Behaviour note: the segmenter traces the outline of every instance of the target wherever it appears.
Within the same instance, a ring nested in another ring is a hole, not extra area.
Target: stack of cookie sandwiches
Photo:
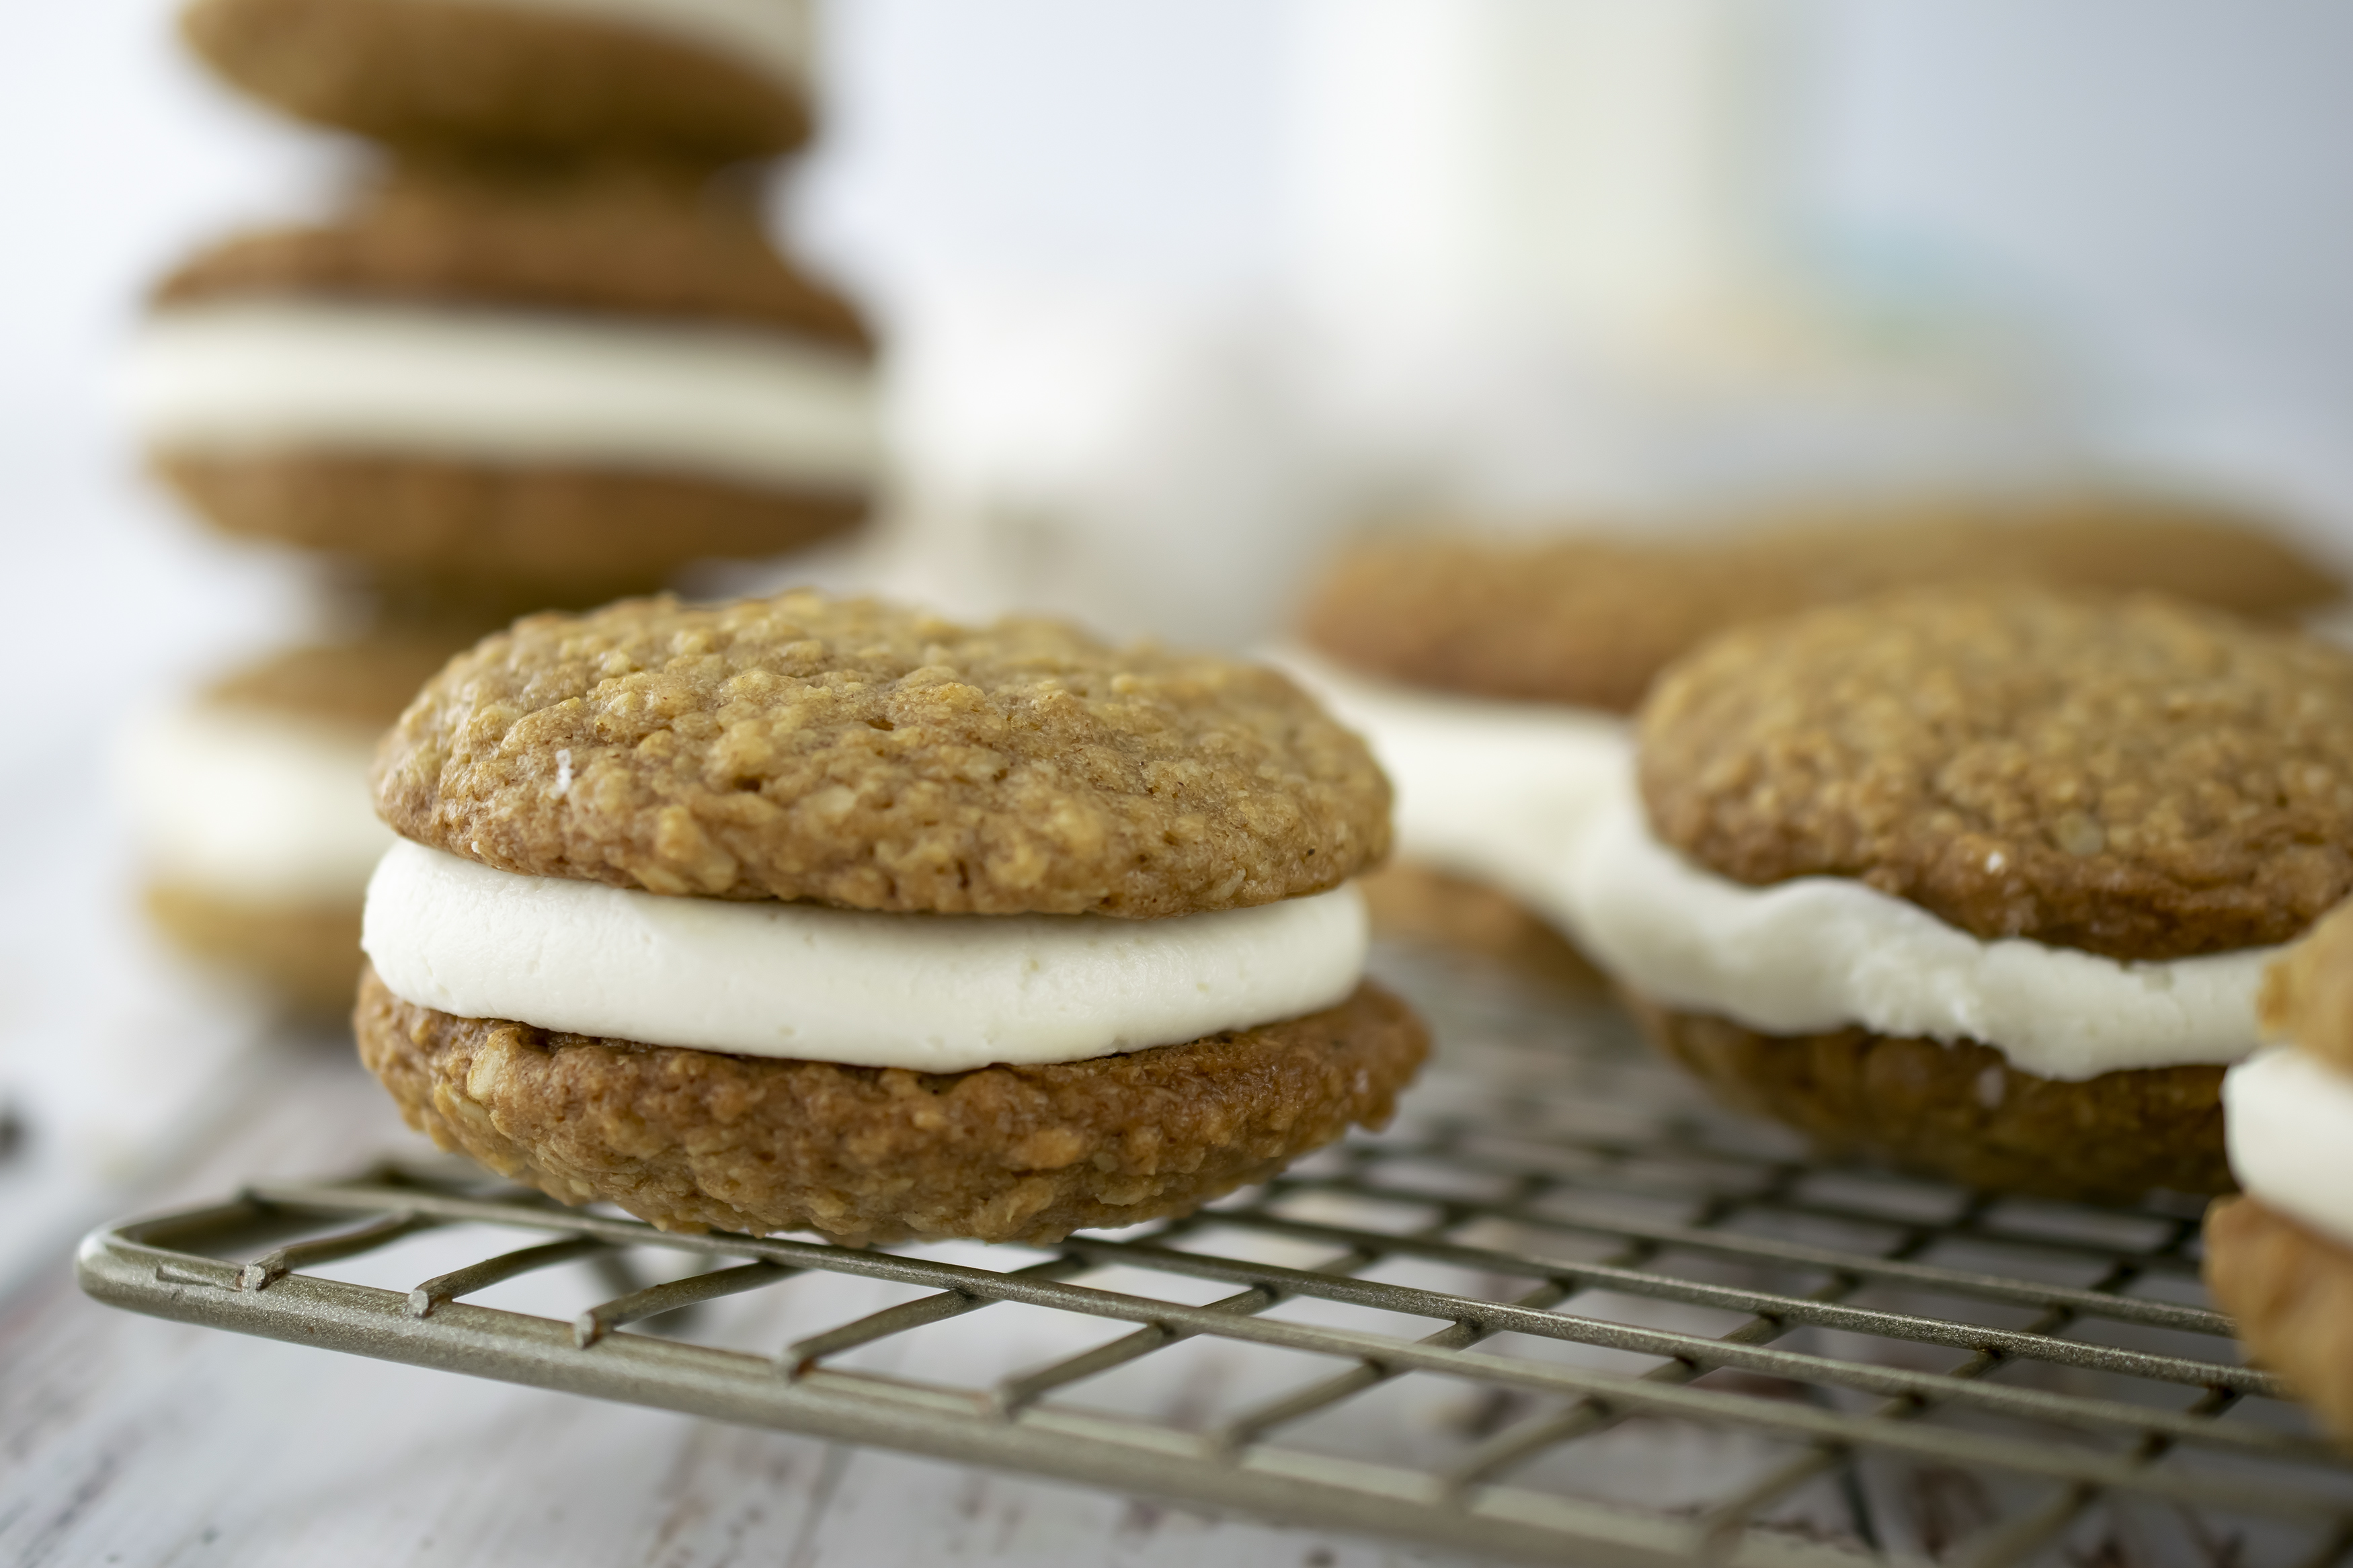
[[[1579,941],[1610,973],[1654,1043],[1735,1104],[1792,1124],[1832,1153],[1867,1156],[1980,1187],[2099,1200],[2230,1191],[2221,1093],[2224,1069],[2259,1044],[2256,1001],[2263,968],[2353,888],[2353,654],[2317,639],[2174,599],[1990,587],[1905,592],[1724,633],[1662,673],[1639,716],[1636,768],[1580,837],[1567,876]]]
[[[341,812],[346,846],[375,833],[354,741],[332,713],[389,723],[377,655],[392,646],[405,698],[430,668],[515,614],[657,591],[693,562],[770,557],[849,530],[868,510],[881,468],[871,336],[855,309],[779,255],[764,231],[759,202],[769,163],[809,134],[809,15],[804,0],[497,0],[455,6],[403,0],[195,0],[182,16],[186,38],[227,80],[294,116],[375,139],[376,155],[324,222],[234,236],[186,259],[160,283],[130,353],[129,411],[153,471],[198,516],[225,535],[301,549],[338,593],[321,620],[353,646],[276,658],[227,679],[224,690],[283,687],[287,663],[307,659],[304,704],[272,708],[273,744],[261,744],[247,703],[233,725],[202,697],[150,739],[206,737],[197,753],[257,778],[279,763],[275,795],[301,790],[315,822]],[[363,884],[345,855],[311,857],[299,889],[315,943],[354,931]],[[153,902],[170,934],[211,959],[249,947],[268,928],[238,916],[235,937],[200,936],[185,880],[162,847]],[[158,844],[181,829],[160,818],[148,825]]]
[[[2245,1196],[2216,1202],[2206,1219],[2204,1274],[2210,1289],[2257,1359],[2275,1370],[2316,1411],[2341,1442],[2353,1446],[2353,907],[2334,913],[2268,973],[2262,1000],[2265,1038],[2286,1041],[2231,1069],[2222,1089],[2231,1165]]]
[[[565,1202],[608,1201],[670,1229],[815,1230],[849,1242],[945,1236],[1035,1240],[1187,1211],[1362,1124],[1382,1123],[1427,1049],[1423,1028],[1400,1002],[1363,978],[1367,921],[1352,881],[1387,851],[1389,788],[1364,745],[1275,671],[1217,658],[1108,647],[1056,624],[1018,620],[976,631],[892,606],[799,594],[710,607],[658,598],[524,620],[459,658],[427,685],[377,752],[376,807],[399,837],[370,883],[356,1026],[362,1056],[417,1128]]]
[[[758,207],[766,160],[806,134],[807,9],[794,0],[489,0],[459,7],[394,0],[198,0],[184,16],[187,36],[230,80],[293,112],[381,139],[383,159],[324,225],[240,235],[191,258],[163,281],[132,353],[132,413],[153,468],[197,513],[226,532],[320,550],[393,582],[506,585],[510,605],[581,605],[656,587],[689,560],[775,554],[849,527],[866,508],[879,468],[870,337],[852,307],[795,268],[767,243]]]
[[[1630,716],[1666,665],[1721,630],[1907,585],[1973,582],[2160,591],[2266,620],[2300,616],[2339,597],[2337,580],[2279,539],[2233,513],[2155,495],[2080,493],[1877,504],[1762,514],[1647,535],[1418,535],[1367,542],[1339,557],[1313,593],[1302,620],[1304,645],[1284,660],[1337,713],[1369,737],[1398,788],[1399,864],[1367,885],[1377,922],[1387,929],[1494,950],[1565,974],[1579,969],[1556,873],[1561,853],[1624,766]]]

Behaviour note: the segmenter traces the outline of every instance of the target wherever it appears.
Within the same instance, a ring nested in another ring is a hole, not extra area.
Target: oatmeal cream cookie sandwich
[[[1559,852],[1624,763],[1626,722],[1662,668],[1708,637],[1731,626],[1905,585],[1992,580],[2165,592],[2259,616],[2288,617],[2336,600],[2341,587],[2321,566],[2232,513],[2155,496],[2083,494],[1884,502],[1725,520],[1705,533],[1526,537],[1440,535],[1367,542],[1339,557],[1310,598],[1302,624],[1306,647],[1287,662],[1339,716],[1368,737],[1398,788],[1398,862],[1367,886],[1379,923],[1460,937],[1467,931],[1541,952],[1546,926],[1562,923],[1555,875]]]
[[[201,964],[253,982],[291,1012],[324,1017],[344,1014],[359,968],[362,901],[368,878],[394,837],[373,811],[368,779],[375,742],[427,679],[480,631],[431,623],[381,625],[361,637],[284,649],[230,671],[182,701],[142,715],[122,734],[115,761],[118,784],[145,861],[142,901],[151,922],[173,947]]]
[[[610,1201],[663,1227],[818,1231],[849,1242],[934,1236],[1036,1240],[1185,1212],[1362,1124],[1380,1125],[1427,1048],[1423,1028],[1399,1001],[1363,979],[1366,921],[1351,879],[1387,850],[1388,787],[1362,745],[1275,671],[1218,658],[1105,647],[1058,624],[1016,620],[978,631],[884,605],[796,594],[707,608],[662,598],[525,620],[456,659],[421,692],[378,752],[377,809],[401,837],[370,884],[356,1026],[362,1057],[422,1131],[566,1202]]]
[[[2340,908],[2269,971],[2261,1002],[2265,1037],[2288,1043],[2266,1049],[2229,1071],[2222,1090],[2231,1164],[2245,1196],[2217,1201],[2206,1218],[2204,1274],[2211,1291],[2258,1362],[2275,1370],[2344,1444],[2353,1447],[2353,907]]]
[[[1871,1156],[1981,1187],[2095,1199],[2230,1191],[2219,1089],[2224,1068],[2258,1044],[2255,1000],[2263,965],[2353,888],[2353,655],[2311,637],[2162,598],[1990,588],[1913,591],[1725,633],[1662,675],[1640,717],[1637,775],[1580,839],[1567,878],[1580,940],[1612,973],[1655,1043],[1735,1104],[1791,1123],[1831,1152]]]
[[[863,515],[880,472],[880,451],[870,336],[851,306],[795,270],[768,246],[749,186],[661,164],[546,165],[411,159],[396,165],[342,216],[321,226],[246,234],[195,256],[163,282],[132,346],[127,385],[132,420],[155,471],[196,511],[223,531],[331,552],[384,579],[448,584],[516,584],[534,606],[587,604],[656,588],[692,559],[771,556],[847,529]]]
[[[808,0],[194,0],[181,13],[182,36],[217,73],[244,91],[301,119],[395,143],[441,143],[604,153],[654,149],[716,162],[771,155],[798,145],[810,132],[808,83],[814,52]]]

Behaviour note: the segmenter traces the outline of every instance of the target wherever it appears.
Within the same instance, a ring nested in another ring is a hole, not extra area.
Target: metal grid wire
[[[2353,1470],[2314,1436],[2269,1374],[2246,1367],[2198,1289],[2195,1205],[2113,1211],[2005,1200],[1807,1162],[1771,1132],[1710,1111],[1605,1009],[1548,1002],[1460,966],[1392,952],[1384,969],[1430,1014],[1447,1047],[1397,1130],[1350,1142],[1187,1220],[1031,1248],[952,1244],[858,1250],[786,1239],[666,1235],[613,1212],[565,1209],[470,1170],[385,1164],[346,1181],[258,1184],[227,1203],[101,1228],[81,1249],[83,1288],[115,1306],[276,1339],[972,1462],[1267,1518],[1544,1562],[1807,1563],[2331,1564],[2353,1550]]]

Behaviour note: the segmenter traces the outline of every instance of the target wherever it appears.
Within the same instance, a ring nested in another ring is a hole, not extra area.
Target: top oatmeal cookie
[[[459,657],[429,682],[380,746],[374,777],[379,814],[402,835],[501,869],[717,898],[804,900],[867,910],[953,913],[1099,913],[1141,919],[1247,906],[1324,890],[1378,862],[1388,849],[1389,787],[1364,745],[1275,671],[1220,658],[1107,646],[1050,621],[1011,620],[980,630],[879,603],[796,594],[706,607],[661,596],[579,616],[533,616]]]
[[[2158,591],[2255,616],[2290,616],[2336,601],[2343,588],[2321,567],[2239,518],[2172,499],[2097,494],[1859,508],[1753,523],[1735,532],[1666,539],[1440,537],[1394,540],[1361,545],[1340,559],[1310,600],[1303,625],[1309,642],[1352,667],[1406,683],[1475,694],[1632,711],[1661,668],[1709,636],[1731,626],[1905,586],[1999,581],[2099,589]]]
[[[1980,588],[1911,591],[1726,632],[1662,674],[1639,720],[1641,786],[1652,825],[1662,839],[1717,873],[1756,886],[1817,873],[1858,879],[1983,938],[2021,937],[2128,960],[2158,960],[2286,942],[2353,889],[2353,655],[2319,640],[2153,596],[2118,597]]]

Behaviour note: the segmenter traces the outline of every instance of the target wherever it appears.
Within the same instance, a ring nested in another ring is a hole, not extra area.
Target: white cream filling
[[[1285,647],[1268,656],[1346,725],[1366,740],[1395,788],[1393,817],[1398,856],[1494,885],[1548,918],[1562,919],[1558,867],[1562,858],[1627,767],[1632,745],[1628,723],[1615,715],[1570,706],[1462,698],[1421,691],[1351,674],[1311,653]]]
[[[211,453],[334,449],[464,458],[510,463],[575,463],[687,473],[774,489],[863,489],[881,468],[881,441],[871,368],[860,357],[769,331],[690,323],[659,324],[486,309],[287,300],[195,305],[156,312],[134,337],[127,368],[127,411],[143,440],[154,449]]]
[[[1127,1052],[1306,1015],[1340,1003],[1359,984],[1368,942],[1363,901],[1353,887],[1249,909],[1143,921],[1085,916],[928,916],[847,910],[800,904],[669,897],[573,879],[517,875],[402,840],[385,856],[369,885],[362,944],[385,986],[406,1001],[462,1016],[512,1019],[549,1029],[738,1054],[955,1073],[988,1065],[1072,1061]]]
[[[710,50],[782,84],[798,87],[809,74],[814,50],[809,7],[801,0],[491,0],[503,8],[567,15],[629,27]]]
[[[2077,1081],[2116,1069],[2237,1060],[2261,1041],[2254,1006],[2263,968],[2281,950],[2272,947],[2157,963],[2130,963],[2021,939],[1985,941],[1855,879],[1811,876],[1757,889],[1701,869],[1660,841],[1650,828],[1628,769],[1562,867],[1561,891],[1581,944],[1609,970],[1651,997],[1776,1034],[1818,1033],[1859,1024],[1883,1035],[1980,1042],[1999,1048],[2017,1068],[2045,1078]]]
[[[202,889],[231,900],[279,903],[350,903],[357,900],[393,837],[375,816],[367,781],[373,738],[334,726],[257,709],[200,703],[145,715],[128,727],[116,750],[118,785],[152,870],[160,879]]]
[[[2232,1171],[2244,1190],[2266,1205],[2348,1245],[2353,1245],[2353,1079],[2310,1053],[2291,1047],[2274,1047],[2233,1068],[2222,1080],[2227,1149]]]

